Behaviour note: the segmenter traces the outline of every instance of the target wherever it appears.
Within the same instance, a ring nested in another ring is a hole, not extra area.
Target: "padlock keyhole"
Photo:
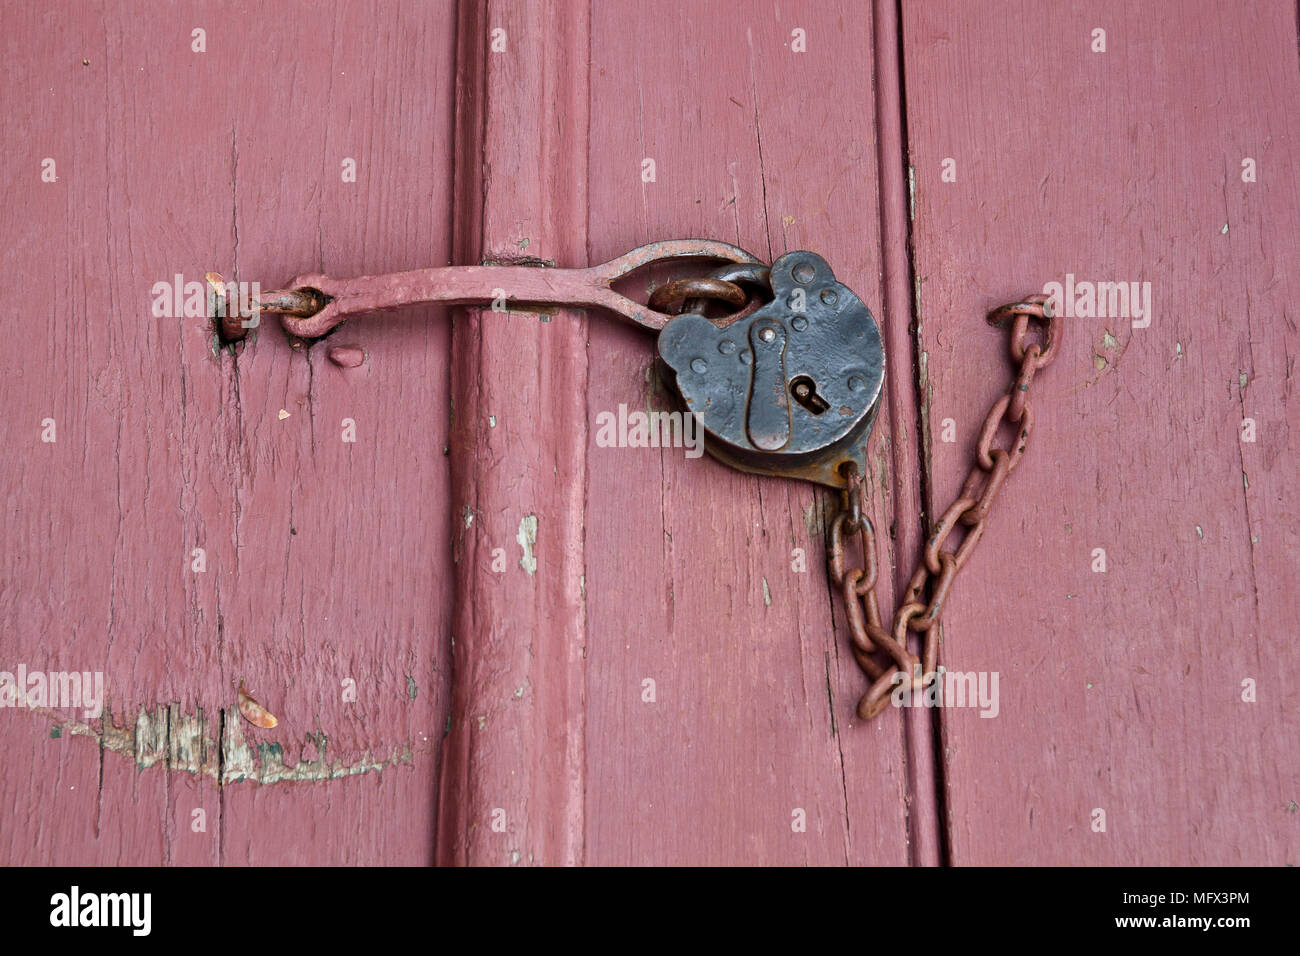
[[[790,384],[790,393],[796,402],[814,415],[820,415],[828,409],[829,405],[822,396],[818,395],[815,382],[807,375],[794,378]]]

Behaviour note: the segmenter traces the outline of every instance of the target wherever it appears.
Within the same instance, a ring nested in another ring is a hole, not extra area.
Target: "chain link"
[[[843,508],[832,521],[828,541],[828,577],[844,598],[854,657],[872,683],[857,705],[858,717],[868,721],[888,706],[892,690],[907,680],[913,692],[924,689],[938,677],[939,621],[954,578],[967,562],[983,534],[986,519],[1008,475],[1018,466],[1033,429],[1033,414],[1028,395],[1034,374],[1054,361],[1059,341],[1057,320],[1047,295],[1033,295],[1022,301],[998,307],[987,316],[990,323],[1000,326],[1011,323],[1010,354],[1018,370],[1010,389],[993,404],[978,433],[975,460],[956,498],[931,527],[923,552],[895,614],[892,629],[884,628],[875,591],[879,571],[874,529],[867,516],[866,487],[854,464],[847,465]],[[845,537],[859,533],[864,567],[845,568]],[[907,649],[909,629],[922,635],[920,659]],[[1025,342],[1031,319],[1041,323],[1043,342]],[[1005,425],[1014,433],[1007,447],[996,447],[993,442]],[[955,547],[944,547],[956,532],[960,539]],[[881,651],[890,659],[882,664]]]

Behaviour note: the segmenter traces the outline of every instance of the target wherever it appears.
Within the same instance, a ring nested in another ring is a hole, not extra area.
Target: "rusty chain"
[[[992,405],[979,432],[975,460],[957,496],[932,527],[922,554],[888,630],[884,627],[875,590],[878,574],[875,532],[868,518],[864,482],[854,466],[848,466],[843,509],[835,516],[830,529],[827,548],[829,578],[844,597],[853,655],[872,683],[859,701],[857,712],[864,721],[873,718],[887,706],[893,688],[910,679],[911,691],[925,689],[937,677],[940,617],[954,578],[967,562],[983,534],[987,516],[1008,475],[1018,466],[1033,428],[1033,411],[1028,399],[1034,374],[1051,363],[1058,352],[1058,322],[1047,296],[1039,294],[992,310],[987,319],[998,327],[1011,322],[1010,355],[1019,368],[1011,388]],[[846,568],[844,538],[857,532],[860,538],[864,567]],[[993,447],[995,437],[1005,422],[1016,430],[1008,448]],[[1043,342],[1025,343],[1031,318],[1043,323]],[[908,650],[908,630],[923,635],[920,657]],[[955,551],[942,548],[960,524],[965,533]],[[929,584],[929,602],[921,597]]]

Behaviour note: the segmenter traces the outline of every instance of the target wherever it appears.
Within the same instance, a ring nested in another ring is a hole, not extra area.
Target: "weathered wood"
[[[452,446],[454,492],[456,584],[453,708],[443,770],[444,797],[439,808],[439,861],[462,864],[571,864],[583,862],[585,632],[583,582],[585,461],[586,317],[566,308],[551,315],[472,309],[457,312],[452,352],[455,419]],[[461,6],[457,74],[457,249],[460,262],[510,263],[524,259],[582,266],[586,253],[586,181],[588,12],[580,6],[558,0],[524,5],[502,2]]]
[[[1295,860],[1294,617],[1297,528],[1291,381],[1295,340],[1297,20],[1288,3],[1062,12],[1014,2],[907,5],[900,75],[895,4],[550,3],[188,5],[5,11],[0,271],[11,284],[5,400],[0,669],[103,670],[110,715],[0,709],[0,863],[53,863],[1289,863]],[[311,268],[347,275],[489,259],[597,263],[645,241],[690,234],[733,241],[769,259],[795,247],[819,251],[880,318],[888,355],[886,396],[869,457],[886,610],[911,571],[924,525],[964,477],[979,420],[1007,382],[1006,341],[980,315],[1051,280],[1151,281],[1156,315],[1147,329],[1113,318],[1067,318],[1065,352],[1034,384],[1037,429],[946,609],[943,654],[949,669],[1000,672],[999,717],[945,709],[937,767],[931,712],[891,710],[867,727],[851,716],[863,684],[821,562],[830,496],[801,484],[741,475],[677,449],[602,447],[596,415],[670,407],[651,370],[652,338],[593,314],[500,314],[430,309],[348,323],[328,342],[365,348],[360,369],[334,367],[319,346],[295,352],[271,324],[235,354],[216,347],[203,319],[152,317],[152,284],[213,269],[270,286]],[[275,730],[254,729],[235,707],[240,681],[280,719]],[[909,291],[904,162],[913,164],[915,304]]]
[[[1079,281],[1150,281],[1154,315],[1146,329],[1120,318],[1065,317],[1063,353],[1032,385],[1037,424],[1023,462],[1002,492],[978,551],[956,583],[945,614],[943,654],[949,669],[1000,672],[1000,713],[992,720],[965,709],[942,714],[952,862],[960,864],[1280,864],[1296,862],[1296,666],[1296,449],[1293,385],[1297,241],[1300,204],[1293,149],[1300,136],[1295,4],[1186,3],[1071,12],[1036,4],[951,3],[905,6],[908,130],[916,185],[915,258],[933,504],[947,505],[965,474],[979,421],[1007,382],[1006,340],[980,318],[985,310],[1073,274]],[[1258,182],[1241,179],[1246,157],[1257,162]],[[1244,418],[1256,420],[1257,441],[1242,441]],[[1105,29],[1106,52],[1092,52],[1095,28]],[[1247,678],[1257,683],[1258,702],[1241,699]],[[945,419],[955,423],[955,443],[940,440]],[[1106,832],[1092,829],[1097,809],[1106,811]],[[955,161],[956,182],[942,181],[947,159]],[[1106,550],[1106,571],[1093,572],[1098,548]]]
[[[920,557],[923,524],[918,437],[917,366],[914,346],[912,280],[909,260],[907,179],[905,173],[900,41],[897,4],[886,0],[875,0],[873,5],[878,156],[880,183],[880,237],[885,348],[887,352],[887,377],[891,459],[895,477],[893,518],[894,560],[892,578],[882,569],[876,591],[883,596],[882,614],[891,617]],[[907,788],[909,862],[913,865],[938,866],[943,857],[938,784],[934,748],[936,725],[933,713],[925,709],[903,710]],[[911,651],[920,654],[920,641],[912,636]]]
[[[847,648],[842,612],[826,587],[822,517],[834,501],[805,484],[738,474],[706,457],[689,461],[681,449],[599,447],[592,426],[598,413],[670,408],[652,373],[653,342],[636,331],[591,320],[587,525],[588,727],[587,856],[592,863],[904,863],[907,859],[906,776],[898,714],[859,727],[852,711],[865,682]],[[595,8],[592,45],[591,251],[594,262],[640,242],[687,233],[727,239],[767,258],[798,247],[818,250],[887,325],[908,318],[881,314],[876,144],[871,132],[870,8],[807,4],[794,9],[707,4],[646,3]],[[884,530],[892,521],[891,415],[882,412],[872,448],[874,520]],[[795,27],[807,31],[809,54],[789,48]],[[644,160],[655,160],[655,181],[641,180]],[[867,104],[867,117],[845,110],[845,104]],[[807,573],[791,570],[801,548]],[[806,833],[791,826],[802,815]]]
[[[347,373],[326,362],[321,347],[296,355],[272,324],[235,357],[215,348],[204,318],[153,318],[152,283],[217,271],[270,286],[310,266],[345,273],[409,268],[449,259],[452,8],[291,5],[271,8],[168,6],[148,10],[6,10],[4,39],[9,70],[0,111],[6,149],[3,268],[23,288],[22,333],[11,336],[2,433],[10,452],[1,536],[15,560],[0,587],[1,667],[103,670],[113,713],[106,726],[77,717],[0,710],[0,745],[12,770],[1,777],[0,857],[7,863],[424,862],[431,861],[438,750],[448,705],[450,577],[447,444],[449,329],[435,311],[343,329],[331,341],[363,344],[368,364]],[[243,723],[235,704],[240,679],[280,720],[271,732]],[[40,443],[42,418],[57,420],[57,443]],[[58,182],[41,182],[41,158],[56,159]],[[357,182],[341,181],[344,157],[358,161]],[[192,52],[192,29],[206,28],[206,53]],[[190,570],[195,547],[206,549],[206,572]],[[342,419],[356,421],[357,442],[342,441]],[[356,681],[356,703],[343,700],[341,683]],[[194,810],[205,811],[205,831],[193,832]],[[268,42],[247,43],[250,26]]]

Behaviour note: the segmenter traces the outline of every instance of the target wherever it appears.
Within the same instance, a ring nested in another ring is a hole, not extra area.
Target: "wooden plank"
[[[457,313],[452,351],[455,416],[452,445],[456,558],[455,681],[450,731],[445,742],[438,859],[446,864],[571,864],[583,862],[585,628],[583,606],[584,396],[587,376],[585,315],[569,309],[546,315],[472,309]],[[583,264],[586,251],[586,192],[587,80],[582,65],[588,52],[589,18],[584,7],[556,0],[524,5],[501,2],[461,6],[457,74],[457,253],[459,262]]]
[[[31,334],[14,337],[2,435],[19,452],[7,474],[3,540],[19,560],[0,588],[6,670],[11,664],[104,671],[113,716],[104,724],[61,713],[0,712],[0,747],[31,757],[32,776],[3,777],[5,863],[426,862],[432,859],[439,741],[448,708],[450,576],[447,445],[449,329],[435,310],[340,331],[333,340],[363,344],[368,363],[347,373],[326,362],[320,346],[296,355],[273,325],[235,356],[214,347],[205,319],[151,317],[152,283],[214,270],[270,285],[311,267],[343,273],[409,268],[448,259],[453,11],[450,5],[176,5],[140,11],[13,11],[3,38],[14,79],[2,91],[5,140],[32,148],[6,151],[3,268],[24,281]],[[234,702],[241,679],[281,720],[273,732],[241,722]],[[279,67],[246,41],[250,25],[291,56]],[[60,180],[41,183],[41,157],[55,157]],[[39,442],[42,418],[57,419],[58,442]],[[206,29],[206,53],[192,52],[191,30]],[[358,161],[357,182],[342,181],[344,157]],[[207,571],[191,571],[193,548],[206,550]],[[343,418],[357,422],[357,442],[343,442]],[[356,681],[357,701],[343,699],[343,681]],[[60,826],[30,825],[48,812]],[[317,828],[328,843],[303,842]]]
[[[1296,862],[1295,733],[1297,648],[1291,636],[1297,544],[1293,375],[1297,240],[1300,206],[1293,151],[1300,134],[1295,4],[1105,6],[1085,12],[1009,3],[908,5],[904,11],[909,146],[916,180],[915,256],[933,505],[947,505],[966,472],[981,414],[1006,386],[1005,339],[980,320],[984,310],[1073,275],[1078,282],[1150,282],[1153,309],[1148,328],[1111,316],[1065,318],[1063,353],[1032,385],[1037,424],[1021,467],[1007,482],[980,546],[946,604],[943,653],[949,669],[1000,672],[1000,711],[994,720],[965,709],[943,712],[946,793],[952,862],[960,864],[1279,864]],[[1247,156],[1257,162],[1257,182],[1241,178]],[[1242,441],[1244,418],[1257,422],[1256,441]],[[1106,52],[1092,52],[1096,28],[1105,29]],[[957,441],[942,441],[940,424],[950,418]],[[1257,702],[1242,701],[1247,679],[1257,683]],[[1094,570],[1094,549],[1105,549],[1106,571]],[[945,161],[955,161],[955,182],[943,181]],[[1106,813],[1105,833],[1094,829],[1097,809]],[[1024,41],[1008,57],[1008,37]]]
[[[689,863],[903,863],[908,859],[906,805],[909,789],[898,713],[861,727],[852,713],[865,682],[847,649],[842,611],[826,586],[823,520],[833,501],[808,485],[738,474],[706,457],[689,461],[682,449],[602,447],[595,442],[596,414],[670,408],[652,370],[652,340],[638,332],[593,317],[590,336],[587,526],[588,729],[587,860],[599,864]],[[819,251],[887,325],[908,318],[882,314],[876,155],[869,110],[873,101],[870,7],[748,5],[650,2],[630,7],[597,6],[592,14],[591,259],[599,262],[647,240],[694,235],[731,240],[765,258],[803,247]],[[890,412],[882,412],[872,447],[873,520],[888,529],[896,494]],[[808,53],[790,49],[794,29],[806,31]],[[655,160],[655,181],[641,179],[646,159]]]
[[[348,325],[326,342],[363,345],[368,359],[359,369],[343,370],[327,361],[324,344],[295,355],[274,328],[239,358],[240,427],[234,535],[239,550],[233,588],[220,602],[225,622],[224,660],[232,678],[271,689],[284,731],[271,737],[240,724],[257,768],[270,763],[277,779],[331,777],[327,785],[293,786],[293,799],[234,782],[229,759],[223,803],[223,847],[242,849],[226,861],[432,862],[439,745],[450,703],[450,473],[445,455],[450,426],[449,329],[444,309],[422,309]],[[280,282],[305,269],[350,276],[415,268],[449,259],[454,12],[449,5],[344,5],[333,7],[327,20],[294,7],[268,12],[262,22],[289,50],[306,83],[274,83],[238,108],[237,265],[241,273]],[[301,818],[325,815],[316,825],[326,838],[310,851],[300,846]],[[288,142],[313,144],[307,149],[265,148],[279,129]],[[343,785],[339,780],[372,773],[386,779]],[[343,162],[356,160],[356,182],[344,181]]]
[[[186,338],[183,321],[150,318],[149,285],[172,271],[164,249],[183,260],[195,252],[195,236],[178,237],[164,219],[143,225],[157,209],[148,185],[157,152],[140,150],[138,179],[124,178],[139,117],[120,115],[124,86],[156,90],[157,49],[142,50],[131,73],[117,67],[124,39],[119,28],[94,10],[14,11],[6,19],[6,60],[19,65],[1,92],[5,143],[30,143],[30,149],[7,150],[3,162],[6,196],[1,266],[25,285],[27,333],[13,337],[2,435],[14,453],[6,470],[3,541],[15,560],[0,589],[4,658],[0,670],[102,672],[107,704],[129,714],[149,702],[182,695],[175,676],[187,671],[192,641],[162,639],[187,631],[185,516],[176,504],[186,493],[202,495],[177,446],[162,439],[177,424],[187,345],[211,363],[204,339]],[[118,765],[102,766],[103,756],[132,767],[135,741],[120,750],[99,743],[118,734],[84,736],[71,730],[89,717],[85,706],[0,710],[0,747],[24,772],[3,775],[6,863],[162,862],[165,792],[155,773],[124,795],[136,812],[123,815],[118,800],[101,789],[122,784]],[[169,173],[179,186],[195,173],[193,154],[175,163]],[[189,208],[198,217],[214,216],[220,205],[200,193]],[[205,675],[199,674],[190,692],[202,689]],[[154,645],[153,654],[138,653],[144,642]]]

